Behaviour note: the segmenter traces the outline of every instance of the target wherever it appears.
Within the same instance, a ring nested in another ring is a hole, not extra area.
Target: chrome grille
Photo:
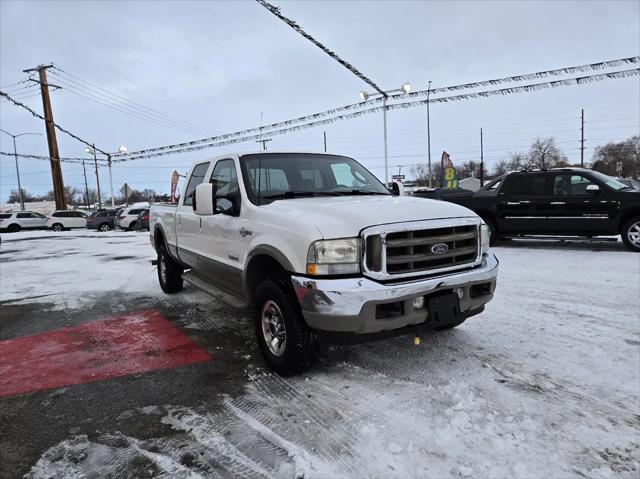
[[[452,224],[450,219],[448,222],[434,221],[431,228],[419,228],[414,225],[396,225],[383,232],[381,226],[365,233],[365,271],[380,279],[429,274],[441,271],[452,270],[471,266],[479,260],[479,224],[474,221],[465,221],[461,224]]]

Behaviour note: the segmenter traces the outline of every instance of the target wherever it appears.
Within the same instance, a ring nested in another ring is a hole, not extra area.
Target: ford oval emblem
[[[446,253],[449,249],[448,245],[445,243],[437,243],[439,244],[434,244],[430,249],[432,253],[437,254],[441,254]]]

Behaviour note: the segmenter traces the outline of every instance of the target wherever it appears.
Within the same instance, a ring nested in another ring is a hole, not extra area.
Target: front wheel
[[[63,230],[63,225],[58,223],[52,225],[51,229],[56,232],[59,232]]]
[[[266,280],[259,285],[255,296],[254,313],[255,328],[258,344],[265,361],[270,368],[280,375],[290,375],[307,369],[316,361],[319,351],[319,343],[317,335],[307,325],[303,318],[301,310],[291,286],[284,280]]]
[[[623,242],[628,249],[635,252],[640,252],[640,217],[635,217],[626,222],[622,229],[621,235]]]
[[[107,223],[104,223],[100,225],[98,229],[101,232],[107,232],[111,230],[112,229],[111,225]]]
[[[135,231],[136,229],[136,223],[135,221],[130,224],[128,229],[130,230],[128,231]]]
[[[168,253],[164,244],[161,244],[157,250],[157,269],[158,277],[161,288],[165,293],[170,294],[176,293],[181,291],[183,287],[183,281],[182,276],[183,270],[182,266],[171,258]]]

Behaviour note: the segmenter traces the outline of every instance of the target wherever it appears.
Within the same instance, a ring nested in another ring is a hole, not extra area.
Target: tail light
[[[142,221],[148,221],[149,219],[149,215],[147,214],[148,215],[144,215],[142,219],[144,220]]]

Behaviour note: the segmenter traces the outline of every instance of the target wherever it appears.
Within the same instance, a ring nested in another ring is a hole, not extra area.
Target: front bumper
[[[310,327],[323,331],[365,334],[392,330],[414,325],[422,324],[429,320],[427,308],[413,309],[413,298],[462,289],[464,294],[460,300],[460,309],[463,315],[470,316],[472,311],[481,311],[484,305],[492,299],[498,274],[498,261],[494,254],[490,252],[484,256],[480,265],[472,269],[406,282],[391,284],[383,284],[364,277],[340,279],[316,279],[300,276],[292,276],[293,286],[300,303],[305,320]],[[401,313],[386,316],[379,314],[381,305],[390,306]]]

